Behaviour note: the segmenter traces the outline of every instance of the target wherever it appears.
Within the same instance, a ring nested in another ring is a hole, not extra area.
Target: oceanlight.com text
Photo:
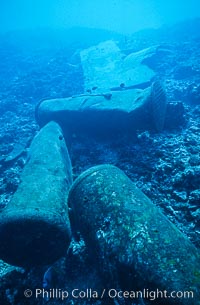
[[[161,291],[161,290],[158,289],[154,290],[145,289],[137,291],[120,291],[115,289],[112,289],[108,290],[108,296],[111,298],[123,298],[138,299],[142,298],[143,299],[147,299],[151,301],[153,301],[157,299],[169,299],[167,298],[176,299],[192,299],[194,296],[194,292],[192,291],[173,291],[169,292],[166,290]]]
[[[103,299],[104,297],[108,297],[111,299],[130,299],[135,300],[140,299],[153,301],[157,299],[159,300],[166,299],[178,299],[176,300],[185,299],[194,299],[194,291],[172,291],[170,292],[166,290],[162,291],[158,289],[154,290],[145,289],[136,291],[133,290],[129,291],[124,291],[113,288],[109,289],[102,289],[102,291],[96,290],[90,288],[83,290],[76,288],[72,290],[54,288],[47,290],[39,288],[34,290],[28,289],[24,290],[24,296],[27,298],[36,297],[34,298],[55,299],[59,299],[64,300],[69,298],[76,299]]]

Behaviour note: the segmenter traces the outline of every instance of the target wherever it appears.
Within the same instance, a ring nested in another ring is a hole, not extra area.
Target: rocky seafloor
[[[86,169],[94,165],[106,163],[114,164],[124,171],[131,179],[196,246],[200,249],[200,99],[200,37],[185,32],[180,26],[177,30],[177,36],[170,32],[166,36],[141,33],[120,41],[120,47],[128,53],[134,50],[139,50],[157,44],[165,45],[169,51],[167,56],[154,58],[147,64],[153,69],[164,84],[167,96],[168,104],[176,105],[177,113],[169,112],[162,132],[144,131],[138,131],[133,137],[114,139],[110,142],[82,136],[74,134],[68,147],[72,162],[74,178]],[[39,129],[34,116],[35,106],[41,99],[59,97],[66,97],[83,92],[83,75],[77,50],[94,44],[90,36],[87,41],[71,44],[56,45],[50,43],[38,45],[36,37],[35,44],[27,47],[23,41],[17,40],[12,35],[2,37],[0,44],[0,112],[0,207],[1,211],[7,205],[20,182],[20,174],[26,161],[28,148],[32,139]],[[9,266],[0,261],[0,298],[1,304],[43,304],[47,302],[51,304],[73,304],[72,300],[64,302],[52,300],[37,300],[24,298],[23,291],[28,288],[41,287],[45,268],[26,270]],[[87,270],[87,280],[83,279],[82,261],[87,261],[87,252],[82,241],[72,244],[66,258],[56,264],[57,284],[59,288],[65,287],[68,278],[73,283],[78,276],[80,283],[84,283],[85,287],[98,282],[97,270],[92,265]],[[80,304],[87,304],[87,300],[83,300]],[[103,304],[99,300],[94,304]]]

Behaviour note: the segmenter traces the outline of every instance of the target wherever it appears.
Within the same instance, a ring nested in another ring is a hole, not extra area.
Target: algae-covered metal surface
[[[122,53],[116,42],[110,40],[110,41],[101,42],[101,43],[97,45],[81,51],[80,53],[81,61],[82,66],[84,75],[84,85],[85,91],[94,87],[97,87],[96,91],[103,90],[107,90],[113,87],[119,87],[122,83],[129,87],[134,85],[139,84],[145,83],[149,81],[155,76],[155,72],[145,64],[142,64],[143,60],[157,50],[155,46],[141,51],[133,53],[128,56]]]
[[[50,121],[53,120],[59,123],[63,129],[68,131],[70,133],[75,132],[79,133],[86,132],[88,135],[92,133],[96,135],[100,133],[104,136],[106,136],[112,131],[116,133],[118,132],[131,134],[138,129],[146,130],[153,127],[151,115],[148,110],[149,110],[151,94],[151,87],[144,90],[135,89],[119,92],[91,94],[85,94],[64,99],[60,99],[46,100],[40,103],[40,104],[36,110],[36,117],[39,124],[43,126]]]
[[[102,165],[90,169],[79,176],[70,190],[68,202],[73,211],[72,216],[73,227],[80,231],[88,247],[96,254],[103,273],[109,270],[108,279],[111,280],[111,274],[117,274],[119,281],[129,289],[146,287],[153,289],[165,290],[169,293],[173,291],[193,291],[194,295],[193,299],[181,299],[179,304],[199,305],[200,278],[200,257],[197,249],[160,211],[132,182],[123,172],[114,166],[106,165]],[[175,304],[171,298],[166,304]]]
[[[29,159],[21,175],[21,182],[11,201],[1,214],[0,225],[0,258],[13,265],[25,266],[52,263],[61,256],[64,255],[70,240],[70,228],[66,200],[69,188],[72,182],[72,174],[71,163],[65,143],[61,128],[54,122],[50,122],[36,135],[30,147],[29,154]]]

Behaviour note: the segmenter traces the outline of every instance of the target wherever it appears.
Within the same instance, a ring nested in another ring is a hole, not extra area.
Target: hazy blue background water
[[[58,28],[63,27],[67,28],[75,26],[79,26],[97,28],[103,28],[127,34],[146,28],[157,28],[163,25],[169,25],[186,19],[200,16],[200,0],[111,0],[26,0],[0,0],[0,30],[3,31],[21,29],[26,29],[42,27],[51,27]]]

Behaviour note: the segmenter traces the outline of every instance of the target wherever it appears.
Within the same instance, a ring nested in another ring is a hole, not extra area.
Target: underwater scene
[[[200,5],[198,1],[124,0],[114,1],[46,0],[40,1],[11,0],[0,2],[0,235],[0,305],[62,305],[200,305],[200,48]]]

